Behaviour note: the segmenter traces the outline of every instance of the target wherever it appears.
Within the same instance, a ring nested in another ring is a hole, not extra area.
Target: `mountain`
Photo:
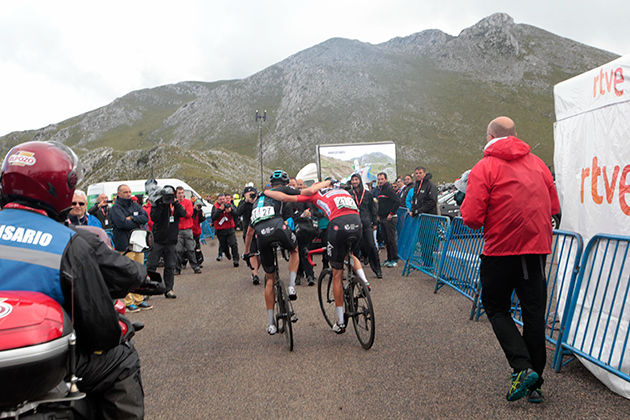
[[[153,164],[156,176],[180,175],[176,167],[197,154],[222,170],[206,173],[198,170],[191,185],[205,191],[197,182],[209,188],[218,188],[219,184],[237,188],[249,181],[259,184],[258,137],[259,122],[255,121],[255,110],[266,110],[268,118],[262,125],[264,171],[281,167],[294,174],[307,163],[316,161],[316,144],[391,141],[397,142],[398,173],[411,173],[417,165],[424,165],[437,181],[451,181],[481,158],[488,121],[499,115],[508,115],[516,121],[519,137],[528,142],[548,165],[553,162],[553,85],[617,58],[615,54],[590,47],[525,24],[516,24],[509,15],[498,13],[484,19],[454,37],[437,30],[428,30],[375,45],[354,40],[335,38],[297,53],[245,79],[211,82],[185,82],[132,92],[104,107],[38,130],[12,133],[0,138],[0,152],[5,152],[14,144],[35,138],[57,140],[73,147],[93,171],[90,180],[121,179],[120,168],[109,165],[104,168],[92,158],[102,152],[113,156],[142,155],[152,160],[152,151],[171,150],[183,151],[162,164]],[[144,178],[147,165],[135,165],[130,157],[129,176]],[[253,171],[241,170],[232,177],[233,162],[242,162]],[[231,159],[219,159],[220,153],[228,153]],[[231,176],[217,180],[222,172]]]

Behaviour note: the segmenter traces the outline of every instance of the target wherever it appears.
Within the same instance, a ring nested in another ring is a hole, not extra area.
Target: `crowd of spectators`
[[[150,271],[164,266],[165,298],[175,299],[174,278],[189,266],[196,273],[200,273],[204,259],[201,244],[203,229],[213,230],[217,240],[217,261],[222,261],[224,256],[238,268],[241,252],[235,231],[241,230],[243,243],[250,220],[250,216],[259,191],[249,183],[240,194],[221,193],[204,198],[211,203],[211,211],[206,220],[203,200],[193,195],[186,199],[183,186],[168,186],[176,193],[173,202],[154,202],[140,195],[132,197],[130,188],[124,184],[119,186],[116,198],[104,194],[98,195],[96,204],[89,208],[86,195],[82,190],[76,190],[67,220],[68,224],[98,226],[109,232],[114,248],[136,261],[145,263]],[[397,267],[396,227],[398,208],[406,208],[410,217],[422,213],[437,214],[437,190],[425,168],[419,166],[415,171],[415,182],[411,174],[399,175],[391,184],[385,172],[378,173],[377,181],[364,184],[359,174],[354,174],[344,186],[354,198],[362,220],[364,239],[356,253],[378,278],[383,278],[382,267]],[[328,221],[322,211],[308,203],[290,203],[287,222],[297,237],[300,262],[295,285],[301,285],[303,280],[310,286],[315,285],[316,275],[311,264],[307,260],[308,252],[325,244]],[[147,255],[127,251],[130,232],[139,227],[153,232],[154,238],[153,250]],[[130,313],[152,308],[141,295],[130,294],[124,299],[127,309]],[[259,273],[260,261],[255,257],[250,258],[251,281],[255,285],[260,283]],[[307,186],[302,179],[290,178],[289,187],[301,189]],[[380,261],[379,248],[384,248],[386,253],[385,262]],[[329,268],[325,252],[323,255],[322,268]],[[247,253],[255,254],[257,250],[254,241]]]

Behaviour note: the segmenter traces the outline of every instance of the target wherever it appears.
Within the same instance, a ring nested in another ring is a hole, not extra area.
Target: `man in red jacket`
[[[181,273],[182,261],[182,256],[184,252],[186,252],[188,260],[195,274],[200,274],[201,270],[197,262],[195,254],[195,243],[192,230],[193,226],[193,221],[192,217],[193,213],[193,206],[191,201],[185,198],[185,192],[183,187],[179,186],[176,189],[176,199],[184,208],[186,212],[186,216],[179,219],[179,229],[177,251],[178,258],[177,265],[175,272],[176,275]]]
[[[228,260],[230,259],[230,253],[233,260],[233,267],[239,267],[239,257],[238,246],[235,234],[235,227],[236,225],[234,217],[236,213],[236,208],[232,203],[227,200],[226,194],[219,194],[216,202],[212,209],[211,218],[213,221],[216,235],[219,240],[221,250],[224,252]]]
[[[487,144],[484,150],[484,158],[476,164],[469,175],[466,194],[461,210],[465,224],[474,229],[484,228],[484,246],[481,258],[480,274],[483,305],[493,329],[510,365],[513,369],[512,384],[507,396],[508,401],[515,401],[527,395],[529,402],[540,403],[543,399],[540,388],[543,382],[542,375],[546,360],[545,325],[545,310],[547,295],[545,272],[545,256],[551,253],[552,237],[551,215],[559,212],[560,206],[552,175],[543,160],[530,153],[530,146],[517,138],[514,123],[509,117],[497,117],[487,127]],[[511,297],[514,289],[520,300],[523,316],[523,335],[519,331],[511,316]]]

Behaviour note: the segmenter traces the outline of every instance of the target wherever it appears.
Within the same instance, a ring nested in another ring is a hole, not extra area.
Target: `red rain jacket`
[[[484,245],[483,254],[489,256],[498,256],[551,253],[552,234],[551,215],[560,212],[560,206],[552,175],[543,161],[531,153],[529,145],[515,137],[510,136],[493,140],[486,146],[483,159],[476,164],[470,173],[465,198],[460,210],[465,224],[470,228],[477,229],[484,227]]]

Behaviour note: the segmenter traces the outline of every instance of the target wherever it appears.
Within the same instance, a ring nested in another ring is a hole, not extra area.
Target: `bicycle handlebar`
[[[309,263],[311,266],[315,266],[317,264],[313,262],[311,257],[313,253],[314,254],[318,254],[323,253],[325,248],[321,247],[323,248],[319,248],[309,251],[307,255],[307,259]]]

